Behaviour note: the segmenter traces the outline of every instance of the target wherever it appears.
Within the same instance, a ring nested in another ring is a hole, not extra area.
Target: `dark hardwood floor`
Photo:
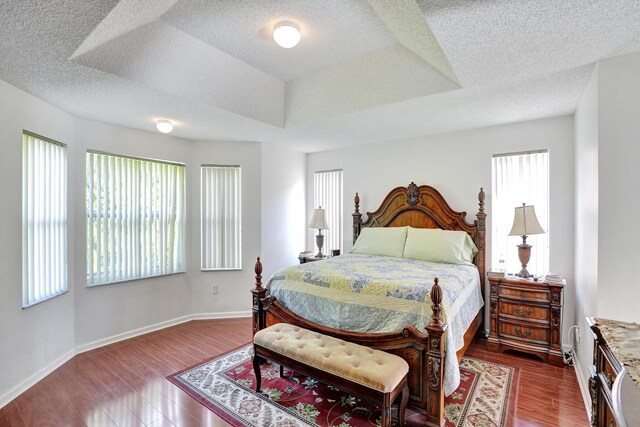
[[[537,357],[524,354],[508,352],[501,354],[487,351],[485,342],[474,342],[467,351],[466,355],[480,359],[520,368],[520,374],[516,409],[511,418],[513,427],[553,426],[566,427],[589,427],[589,423],[583,399],[573,367],[555,367],[542,362]]]
[[[81,354],[72,359],[0,410],[0,426],[199,426],[227,426],[225,422],[165,379],[168,375],[251,341],[249,318],[193,321],[124,341]],[[482,343],[473,343],[467,353],[471,356],[521,368],[517,408],[512,418],[514,426],[589,426],[573,368],[557,368],[526,357],[488,353]]]

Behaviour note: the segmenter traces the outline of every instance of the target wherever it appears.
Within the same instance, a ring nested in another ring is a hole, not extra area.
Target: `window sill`
[[[109,285],[118,284],[143,280],[158,278],[171,276],[178,275],[186,273],[186,269],[185,271],[156,275],[141,277],[137,278],[125,279],[114,281],[107,282],[103,283],[89,284],[86,285],[87,288],[93,288],[105,286]]]
[[[51,295],[44,299],[34,303],[27,305],[23,305],[22,308],[23,310],[41,304],[54,298],[68,293],[69,291],[70,290],[66,290],[59,293]]]

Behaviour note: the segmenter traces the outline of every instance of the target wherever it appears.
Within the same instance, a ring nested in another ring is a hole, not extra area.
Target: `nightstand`
[[[505,278],[489,278],[490,290],[490,333],[487,344],[489,351],[500,352],[508,349],[512,349],[536,355],[544,361],[557,366],[563,366],[563,360],[561,347],[563,284],[553,284],[545,282],[519,278],[514,276]]]
[[[327,259],[327,257],[326,256],[322,257],[317,257],[314,255],[305,255],[301,254],[298,258],[300,263],[301,264],[318,261]]]

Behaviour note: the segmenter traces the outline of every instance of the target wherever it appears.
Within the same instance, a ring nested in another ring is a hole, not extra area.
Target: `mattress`
[[[267,285],[270,295],[274,296],[290,310],[314,322],[337,329],[359,332],[400,332],[408,323],[421,330],[429,323],[432,313],[429,293],[437,276],[443,292],[443,319],[448,326],[445,361],[445,395],[451,394],[459,385],[460,375],[456,352],[464,345],[464,334],[484,304],[480,289],[478,269],[472,265],[442,264],[410,259],[371,255],[348,254],[326,260],[303,264],[279,270],[272,276]]]

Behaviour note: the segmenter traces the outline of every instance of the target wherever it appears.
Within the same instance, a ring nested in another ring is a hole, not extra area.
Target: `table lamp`
[[[317,229],[318,233],[316,236],[316,243],[318,247],[319,251],[316,255],[317,258],[323,258],[324,254],[322,253],[322,249],[324,241],[324,235],[322,235],[322,230],[329,229],[326,222],[326,218],[325,209],[320,208],[314,209],[313,215],[309,224],[309,228]]]
[[[533,205],[527,206],[524,202],[521,207],[515,207],[514,221],[509,236],[522,236],[523,242],[518,245],[518,254],[522,267],[521,271],[515,275],[526,278],[533,276],[527,271],[527,265],[530,259],[531,251],[532,246],[526,243],[527,235],[540,234],[545,233],[537,219]]]

